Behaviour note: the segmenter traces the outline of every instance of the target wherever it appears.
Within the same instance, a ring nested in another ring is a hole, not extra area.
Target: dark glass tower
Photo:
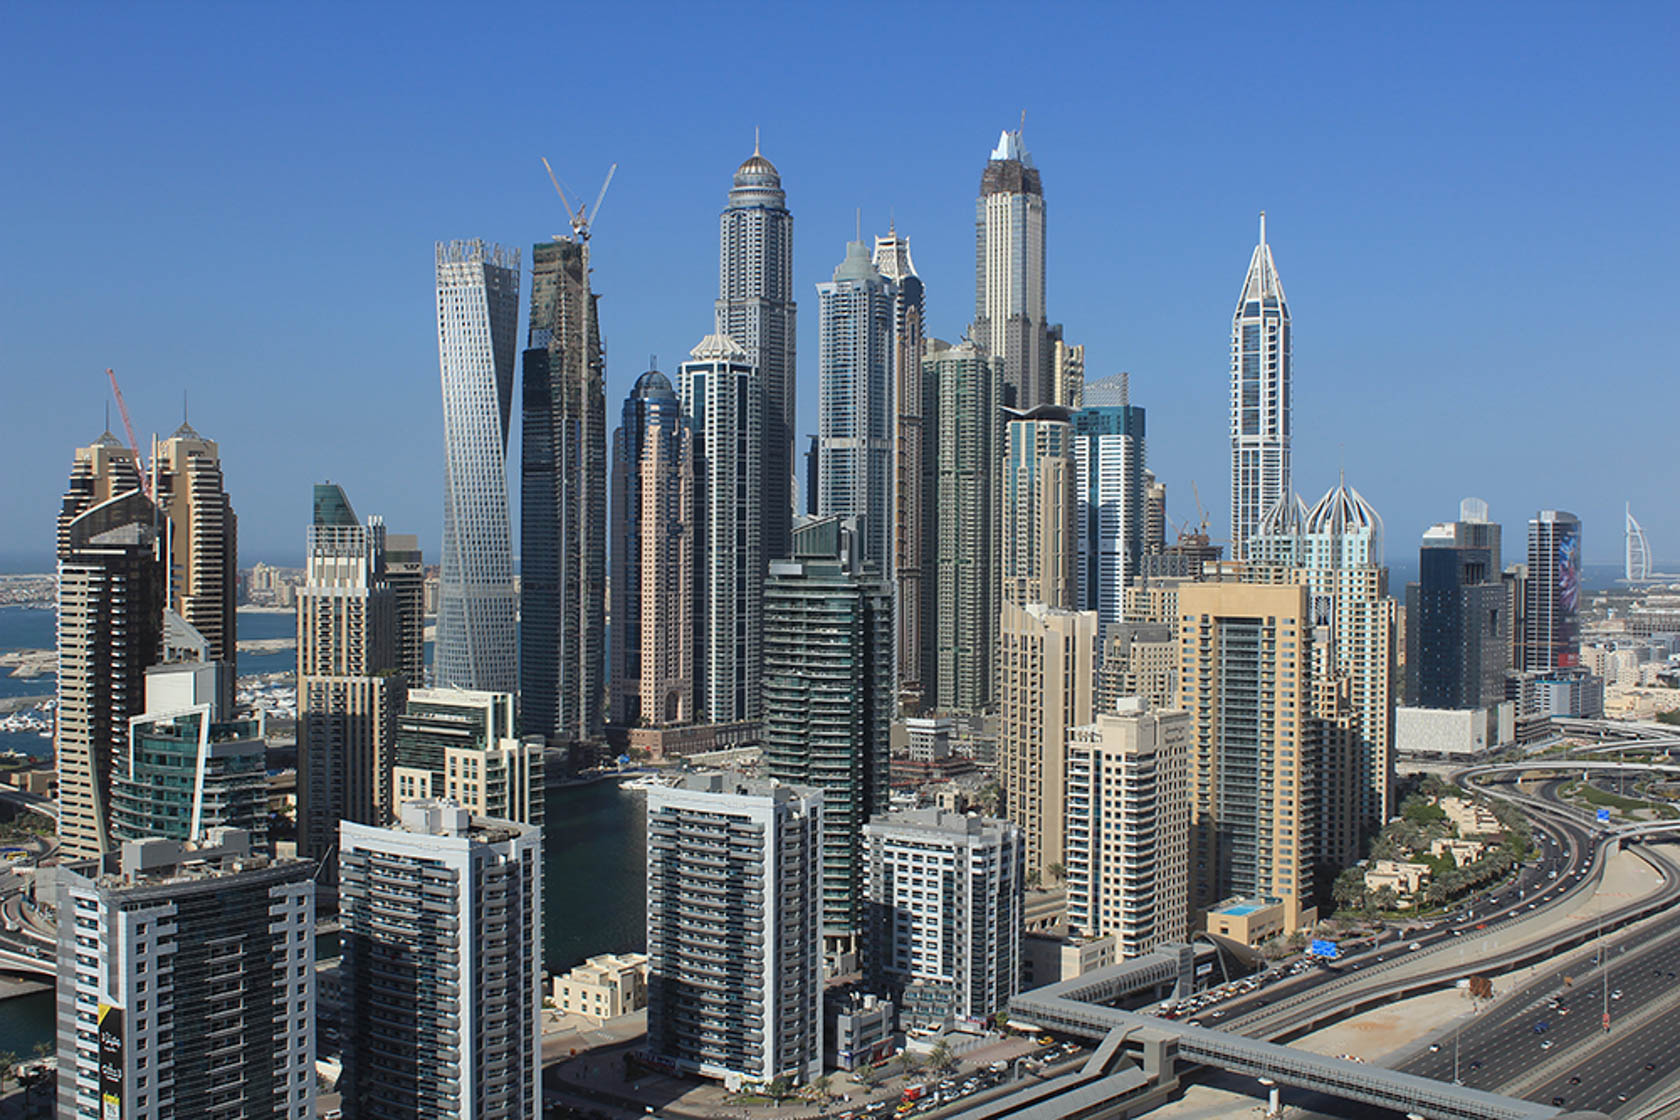
[[[520,675],[523,731],[558,744],[594,742],[603,735],[603,668],[606,579],[607,497],[603,351],[600,340],[595,294],[590,291],[588,242],[566,238],[535,246],[528,345],[523,355],[523,396]]]
[[[1501,579],[1501,526],[1486,520],[1462,516],[1460,521],[1435,525],[1425,532],[1419,554],[1419,580],[1407,586],[1406,706],[1442,709],[1474,709],[1497,703],[1504,698],[1504,677],[1509,662],[1510,624],[1506,590]]]

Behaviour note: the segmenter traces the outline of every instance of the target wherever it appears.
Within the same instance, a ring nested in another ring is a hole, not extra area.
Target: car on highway
[[[1553,1040],[1549,1039],[1546,1039],[1541,1042],[1541,1050],[1548,1050],[1552,1048],[1553,1044]]]
[[[1610,997],[1613,1000],[1620,1000],[1623,996],[1622,990],[1618,988],[1611,992]]]

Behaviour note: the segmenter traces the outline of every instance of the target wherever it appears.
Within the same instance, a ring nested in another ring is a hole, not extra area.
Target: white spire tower
[[[1232,558],[1244,559],[1248,539],[1255,534],[1268,510],[1290,493],[1291,387],[1291,330],[1288,306],[1266,237],[1265,213],[1261,211],[1259,237],[1233,319],[1231,354],[1231,512]]]

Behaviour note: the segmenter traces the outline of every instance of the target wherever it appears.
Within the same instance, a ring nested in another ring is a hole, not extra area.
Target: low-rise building
[[[574,1014],[599,1021],[632,1013],[646,1007],[648,957],[640,953],[597,955],[552,980],[552,999],[556,1009],[565,1014]]]
[[[1232,898],[1221,902],[1207,912],[1206,926],[1207,932],[1241,942],[1252,947],[1281,934],[1285,931],[1286,910],[1282,901],[1273,899]]]
[[[1401,900],[1408,899],[1420,890],[1431,876],[1431,868],[1425,864],[1393,860],[1377,860],[1364,872],[1364,885],[1367,892],[1373,892],[1386,888],[1392,889]]]
[[[1074,978],[1098,969],[1114,965],[1118,959],[1118,949],[1114,936],[1088,937],[1071,936],[1064,927],[1026,933],[1022,940],[1021,991],[1025,991]]]
[[[825,1066],[851,1071],[889,1058],[896,1048],[895,1009],[893,1002],[875,995],[851,991],[833,991],[825,999]]]
[[[1430,854],[1437,857],[1445,855],[1451,857],[1456,867],[1463,867],[1478,861],[1486,849],[1486,845],[1479,841],[1469,840],[1457,840],[1449,838],[1438,838],[1431,841]]]
[[[1439,798],[1436,803],[1443,811],[1462,837],[1481,835],[1499,835],[1502,831],[1502,827],[1494,813],[1485,806],[1457,797],[1448,796]]]

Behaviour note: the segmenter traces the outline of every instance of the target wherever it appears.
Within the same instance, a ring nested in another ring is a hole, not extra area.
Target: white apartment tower
[[[313,863],[252,856],[245,832],[217,829],[200,845],[155,838],[128,842],[100,859],[62,865],[55,878],[58,919],[58,1117],[152,1120],[192,1117],[208,1120],[311,1120],[315,1115],[315,940]]]
[[[1053,401],[1051,335],[1046,321],[1045,282],[1045,206],[1040,175],[1023,144],[1021,130],[1003,132],[984,169],[976,212],[976,308],[972,338],[990,354],[1002,360],[1004,369],[1002,405],[1023,411]]]
[[[699,598],[695,674],[696,708],[712,723],[758,719],[761,713],[762,637],[767,511],[761,487],[766,408],[763,383],[747,349],[724,334],[712,334],[703,338],[677,370],[682,410],[692,426],[698,495],[695,501],[699,540],[693,551],[699,570],[694,584]]]
[[[1019,985],[1026,853],[1020,828],[1008,821],[923,809],[876,816],[863,830],[867,862],[866,894],[870,915],[864,963],[876,991],[893,991],[906,1027],[935,1027],[954,1020],[981,1021],[1004,1009]]]
[[[475,240],[436,244],[436,283],[439,357],[444,421],[444,511],[435,668],[439,686],[510,692],[518,687],[514,592],[506,476],[506,456],[514,380],[520,268],[520,251]]]
[[[720,1079],[731,1089],[765,1085],[780,1076],[801,1084],[822,1073],[821,793],[805,787],[715,773],[686,774],[676,785],[649,789],[647,811],[647,953],[649,960],[647,1043],[649,1056],[682,1072]]]
[[[1151,711],[1141,698],[1124,698],[1115,712],[1098,714],[1094,723],[1071,730],[1068,751],[1066,869],[1068,922],[1081,936],[1113,936],[1122,957],[1137,957],[1164,942],[1184,940],[1189,926],[1190,714],[1180,710]]]
[[[1253,254],[1233,319],[1231,351],[1231,509],[1232,559],[1244,560],[1248,541],[1272,507],[1290,494],[1291,395],[1292,344],[1289,309],[1266,237],[1265,216],[1261,213],[1259,242]]]
[[[398,823],[384,829],[345,821],[341,834],[342,981],[346,1016],[343,1097],[346,1120],[537,1120],[541,1113],[542,850],[540,828],[473,816],[461,805],[442,799],[405,802]]]
[[[896,287],[880,275],[861,240],[848,243],[845,259],[835,268],[832,281],[819,284],[819,505],[816,515],[857,518],[861,529],[860,553],[864,568],[890,580],[892,573],[895,473],[893,468],[896,421],[893,387],[893,321]]]

